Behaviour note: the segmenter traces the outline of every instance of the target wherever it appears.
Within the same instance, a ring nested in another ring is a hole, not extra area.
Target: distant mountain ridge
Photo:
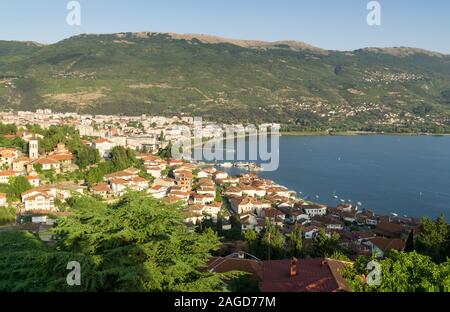
[[[438,132],[447,131],[450,112],[450,56],[436,52],[413,48],[366,48],[353,51],[335,51],[322,49],[299,41],[285,41],[269,42],[254,40],[241,40],[201,34],[183,34],[148,32],[108,34],[83,34],[47,45],[30,42],[0,41],[0,109],[32,109],[46,107],[61,111],[74,111],[94,113],[153,114],[171,115],[176,114],[202,115],[206,118],[223,121],[261,122],[272,121],[281,123],[290,129],[311,130],[354,130],[425,131]]]

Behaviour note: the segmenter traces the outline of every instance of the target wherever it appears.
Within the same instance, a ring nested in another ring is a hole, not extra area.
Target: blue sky
[[[286,39],[303,41],[325,49],[348,50],[371,46],[383,47],[400,46],[418,47],[450,54],[450,0],[379,0],[381,7],[381,26],[369,27],[366,22],[368,0],[181,0],[79,0],[81,7],[81,26],[69,26],[66,22],[68,0],[0,0],[0,40],[30,40],[46,43],[52,43],[80,33],[110,33],[126,31],[149,31],[210,34],[241,39],[253,39],[273,41]]]

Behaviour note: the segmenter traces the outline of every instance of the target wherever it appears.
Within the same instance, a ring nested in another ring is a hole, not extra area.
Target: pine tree
[[[406,242],[404,251],[406,252],[410,252],[414,250],[415,249],[414,234],[414,230],[411,230],[408,237]]]
[[[300,258],[303,256],[303,231],[301,227],[297,225],[296,225],[291,235],[290,249],[291,257]]]

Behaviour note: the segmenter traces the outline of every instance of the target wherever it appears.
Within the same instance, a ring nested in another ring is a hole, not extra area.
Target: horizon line
[[[282,39],[273,41],[261,39],[248,39],[236,38],[206,33],[184,33],[153,31],[119,31],[121,32],[91,33],[81,33],[70,36],[51,42],[43,42],[32,40],[2,39],[0,41],[8,42],[31,43],[42,46],[49,46],[57,44],[65,40],[81,36],[98,36],[105,35],[128,34],[137,34],[142,33],[185,36],[201,36],[238,42],[248,42],[272,44],[285,42],[300,43],[308,46],[312,49],[321,50],[327,52],[353,52],[361,50],[374,49],[408,49],[421,50],[424,52],[430,52],[435,54],[439,54],[443,56],[450,56],[450,52],[444,52],[426,48],[410,46],[367,46],[359,48],[347,50],[322,48],[301,40],[295,39]],[[183,38],[175,38],[173,39],[183,40]]]

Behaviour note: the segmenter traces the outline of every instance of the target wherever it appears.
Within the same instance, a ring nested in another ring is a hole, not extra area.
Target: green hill
[[[58,111],[73,111],[91,113],[141,114],[166,115],[188,114],[218,121],[235,122],[279,122],[290,129],[319,130],[333,129],[340,130],[432,131],[439,132],[450,130],[450,56],[413,48],[365,49],[348,52],[327,51],[299,42],[288,41],[271,43],[254,41],[242,41],[202,35],[184,35],[153,33],[123,33],[106,35],[80,35],[49,45],[0,41],[0,109],[32,110],[45,107]]]

